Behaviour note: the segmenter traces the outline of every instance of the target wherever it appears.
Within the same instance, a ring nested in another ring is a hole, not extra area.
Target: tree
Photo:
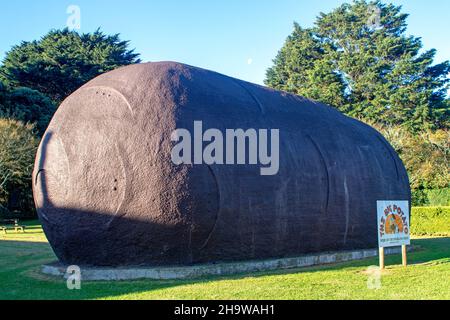
[[[450,130],[425,130],[419,133],[411,133],[406,127],[386,125],[381,125],[374,123],[368,123],[383,134],[385,138],[389,141],[401,158],[408,172],[410,183],[413,193],[413,203],[416,205],[422,205],[427,203],[427,190],[446,190],[450,185],[450,172],[447,167],[450,162]]]
[[[27,88],[19,88],[8,91],[0,84],[0,117],[5,118],[9,118],[21,121],[25,123],[29,123],[34,124],[38,135],[42,135],[44,132],[55,110],[55,107],[52,101],[47,97],[38,91]]]
[[[321,13],[312,29],[303,29],[295,23],[292,33],[274,60],[274,65],[268,69],[265,82],[268,86],[295,93],[330,104],[351,116],[390,125],[401,124],[414,131],[425,129],[444,128],[448,126],[449,104],[445,101],[449,80],[450,65],[448,61],[433,66],[433,60],[436,52],[434,49],[423,52],[420,38],[405,35],[407,14],[401,13],[401,7],[374,1],[357,0],[350,4],[344,4],[327,14]]]
[[[276,57],[274,61],[274,66],[267,70],[265,84],[273,88],[290,92],[326,103],[334,106],[341,107],[345,104],[344,94],[345,86],[342,78],[338,73],[334,72],[333,62],[325,59],[326,49],[320,42],[311,29],[304,29],[294,22],[294,31],[287,39],[285,44]]]
[[[30,124],[25,125],[18,121],[9,119],[0,119],[0,213],[9,213],[17,211],[31,215],[34,209],[31,187],[31,175],[35,154],[38,144],[38,140],[35,136],[33,131],[34,127]]]
[[[134,53],[134,50],[128,50],[128,41],[121,41],[118,34],[114,35],[106,35],[98,30],[93,33],[81,34],[74,31],[69,31],[67,28],[63,30],[52,30],[38,41],[24,42],[14,47],[7,53],[0,70],[1,78],[7,86],[14,88],[21,87],[27,87],[45,94],[57,103],[69,95],[86,82],[100,74],[114,69],[120,66],[141,62],[138,58],[139,54]]]

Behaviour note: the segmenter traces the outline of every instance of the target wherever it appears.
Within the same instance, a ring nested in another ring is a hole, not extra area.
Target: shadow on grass
[[[82,290],[68,290],[64,279],[47,276],[41,273],[42,264],[53,262],[56,258],[48,243],[44,243],[21,241],[0,241],[0,283],[2,283],[2,289],[0,293],[0,299],[98,299],[137,294],[144,292],[155,291],[180,286],[196,284],[204,284],[210,282],[224,280],[235,280],[258,277],[300,273],[312,273],[322,271],[334,271],[352,268],[356,270],[377,264],[377,258],[372,258],[319,266],[239,274],[224,276],[207,276],[195,279],[179,280],[147,280],[149,279],[126,281],[82,281]],[[411,240],[417,250],[409,254],[409,264],[425,264],[448,259],[450,255],[450,238],[427,238]],[[400,254],[386,257],[388,268],[392,265],[400,264],[401,260]]]
[[[167,264],[175,262],[187,263],[225,259],[238,260],[247,257],[252,244],[256,249],[254,258],[272,257],[279,255],[287,256],[301,252],[313,252],[320,249],[326,250],[349,249],[357,245],[361,248],[368,246],[369,240],[362,241],[355,235],[353,240],[349,237],[345,245],[339,244],[329,237],[325,237],[316,241],[301,241],[311,235],[316,236],[315,230],[307,227],[304,233],[294,228],[288,228],[289,232],[279,249],[270,243],[276,233],[277,225],[267,224],[267,231],[260,238],[250,244],[240,241],[239,233],[228,226],[226,237],[216,239],[212,237],[218,217],[210,227],[208,221],[199,220],[200,226],[207,225],[209,227],[192,229],[188,224],[173,224],[166,221],[152,222],[130,219],[126,217],[139,217],[141,212],[130,212],[131,208],[106,212],[80,207],[61,207],[56,203],[52,203],[48,186],[53,191],[61,187],[60,182],[52,178],[51,166],[47,165],[47,149],[53,133],[47,132],[43,139],[39,163],[33,181],[35,189],[35,199],[41,219],[46,222],[43,227],[56,255],[63,261],[69,264],[123,265],[132,264]],[[64,280],[46,277],[40,273],[41,264],[56,261],[55,255],[47,243],[33,243],[24,241],[0,241],[0,298],[9,299],[83,299],[102,298],[162,289],[179,286],[204,283],[225,279],[236,280],[248,277],[257,277],[291,273],[344,269],[350,267],[358,267],[376,264],[376,258],[317,267],[224,276],[213,276],[190,280],[142,280],[115,282],[82,282],[82,290],[68,291]],[[208,211],[209,206],[197,208],[198,212]],[[308,225],[307,220],[299,220],[299,226]],[[388,257],[386,263],[394,263],[394,258]],[[220,243],[208,246],[211,239]],[[186,215],[188,220],[196,218]],[[375,245],[373,236],[371,242]]]

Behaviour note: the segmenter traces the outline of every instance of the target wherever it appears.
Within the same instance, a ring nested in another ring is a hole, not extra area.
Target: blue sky
[[[65,27],[69,15],[66,11],[69,5],[78,5],[81,11],[81,32],[90,32],[99,27],[106,33],[120,33],[122,39],[130,40],[130,46],[140,53],[143,61],[173,60],[209,69],[252,82],[262,84],[266,70],[292,29],[293,20],[305,27],[311,26],[319,12],[327,12],[346,1],[334,0],[204,0],[128,1],[102,0],[76,0],[70,1],[52,0],[2,1],[0,25],[0,59],[14,45],[23,40],[29,41],[37,39],[51,29]],[[408,33],[422,37],[425,49],[434,48],[438,50],[436,62],[450,59],[450,0],[392,0],[393,3],[403,5],[403,11],[410,14]]]

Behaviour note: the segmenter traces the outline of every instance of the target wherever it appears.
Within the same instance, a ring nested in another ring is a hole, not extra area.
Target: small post
[[[382,271],[385,267],[384,258],[384,247],[379,247],[379,266]]]
[[[402,245],[402,263],[405,268],[407,265],[407,254],[406,245]]]

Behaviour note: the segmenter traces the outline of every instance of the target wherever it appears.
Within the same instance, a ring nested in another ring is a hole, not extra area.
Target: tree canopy
[[[0,118],[8,118],[17,120],[22,122],[35,124],[35,130],[40,136],[44,132],[56,108],[53,102],[46,96],[39,92],[39,91],[27,88],[15,88],[10,91],[5,88],[0,81]]]
[[[293,31],[273,61],[273,66],[267,70],[265,84],[271,87],[294,93],[332,105],[348,115],[387,125],[402,125],[413,131],[428,129],[447,128],[449,124],[449,104],[446,98],[449,80],[450,65],[448,61],[437,64],[432,63],[437,50],[423,50],[421,39],[417,37],[406,35],[407,19],[408,15],[401,12],[401,6],[373,1],[358,0],[350,4],[344,4],[329,13],[321,13],[312,28],[303,28],[295,22]]]
[[[98,30],[93,33],[80,34],[74,31],[69,31],[67,28],[63,30],[52,30],[37,41],[25,42],[13,47],[6,55],[0,68],[0,78],[7,86],[12,88],[25,87],[36,90],[48,96],[55,102],[59,102],[88,81],[100,74],[114,69],[121,66],[140,62],[138,54],[128,48],[128,41],[121,41],[118,34],[114,35],[107,35]]]

